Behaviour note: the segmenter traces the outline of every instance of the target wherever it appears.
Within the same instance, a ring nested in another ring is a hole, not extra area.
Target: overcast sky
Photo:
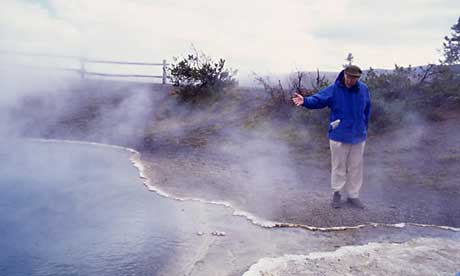
[[[438,61],[444,35],[450,34],[450,28],[460,16],[460,0],[397,0],[375,1],[353,0],[242,0],[221,1],[215,0],[16,0],[0,0],[0,49],[33,52],[78,55],[94,58],[136,61],[157,62],[187,53],[192,45],[214,58],[225,58],[229,66],[240,71],[238,76],[244,78],[253,71],[259,74],[276,73],[287,73],[299,70],[315,70],[338,71],[350,51],[355,57],[355,63],[365,68],[393,68],[395,63],[402,65],[419,65]]]

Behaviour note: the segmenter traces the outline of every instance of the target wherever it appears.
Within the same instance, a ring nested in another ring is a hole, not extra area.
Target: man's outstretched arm
[[[295,95],[292,99],[295,105],[298,106],[302,105],[307,108],[312,109],[318,109],[330,106],[332,95],[332,89],[328,87],[328,88],[324,89],[317,93],[309,97],[305,97],[297,93],[295,93]]]

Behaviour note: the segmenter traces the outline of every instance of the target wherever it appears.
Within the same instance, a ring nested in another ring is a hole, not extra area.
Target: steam
[[[15,68],[8,68],[2,67],[0,90],[2,91],[0,101],[2,116],[1,132],[18,138],[30,137],[37,138],[45,137],[52,138],[68,138],[106,142],[117,144],[135,144],[142,136],[141,132],[149,125],[149,114],[153,111],[153,99],[163,97],[160,93],[151,89],[147,84],[135,84],[111,81],[81,79],[77,74],[49,71],[26,70]]]
[[[227,130],[228,142],[220,144],[217,149],[218,154],[225,160],[230,160],[227,170],[231,172],[232,182],[233,186],[230,190],[234,189],[233,193],[247,195],[246,200],[252,201],[252,206],[258,206],[263,209],[264,216],[274,217],[276,213],[282,205],[280,193],[285,189],[293,184],[298,182],[296,171],[287,144],[275,138],[277,134],[275,129],[270,128],[264,128],[243,132],[236,130]]]
[[[156,172],[150,176],[155,186],[166,193],[179,198],[200,198],[207,201],[228,202],[236,209],[268,220],[326,227],[341,214],[323,213],[330,200],[329,175],[329,153],[326,134],[294,122],[264,118],[254,119],[266,101],[259,91],[231,91],[218,101],[197,106],[177,103],[175,98],[169,94],[171,87],[112,81],[80,79],[78,75],[29,70],[23,71],[1,68],[0,97],[1,112],[0,129],[4,149],[15,148],[13,142],[19,138],[38,138],[80,140],[130,147],[152,155],[149,160],[157,164],[149,169]],[[399,223],[404,222],[458,226],[458,216],[448,211],[455,206],[453,199],[434,189],[446,186],[459,174],[447,168],[440,177],[426,167],[444,170],[438,160],[454,160],[459,151],[454,141],[460,132],[455,128],[446,138],[446,148],[442,149],[440,133],[416,113],[406,114],[402,129],[377,136],[369,136],[365,155],[365,181],[362,192],[364,200],[371,202],[374,209],[368,217],[357,215],[347,225],[375,222]],[[404,198],[407,194],[403,190],[434,203],[423,206],[422,201],[413,204]],[[379,214],[390,221],[369,221],[369,216],[375,219]]]

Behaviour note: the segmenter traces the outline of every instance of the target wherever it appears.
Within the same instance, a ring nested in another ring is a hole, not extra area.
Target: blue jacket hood
[[[344,70],[342,70],[338,75],[335,81],[335,85],[339,86],[340,87],[346,88],[346,87],[344,83]],[[348,90],[351,92],[357,92],[359,90],[360,82],[361,81],[357,81],[355,85]]]

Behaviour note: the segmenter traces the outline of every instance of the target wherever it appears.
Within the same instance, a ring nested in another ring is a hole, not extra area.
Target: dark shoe
[[[339,192],[334,192],[332,202],[332,204],[331,204],[333,208],[340,208],[341,206],[341,196]]]
[[[347,201],[350,205],[351,204],[353,207],[361,209],[365,209],[365,207],[363,203],[361,202],[359,198],[348,198]]]

